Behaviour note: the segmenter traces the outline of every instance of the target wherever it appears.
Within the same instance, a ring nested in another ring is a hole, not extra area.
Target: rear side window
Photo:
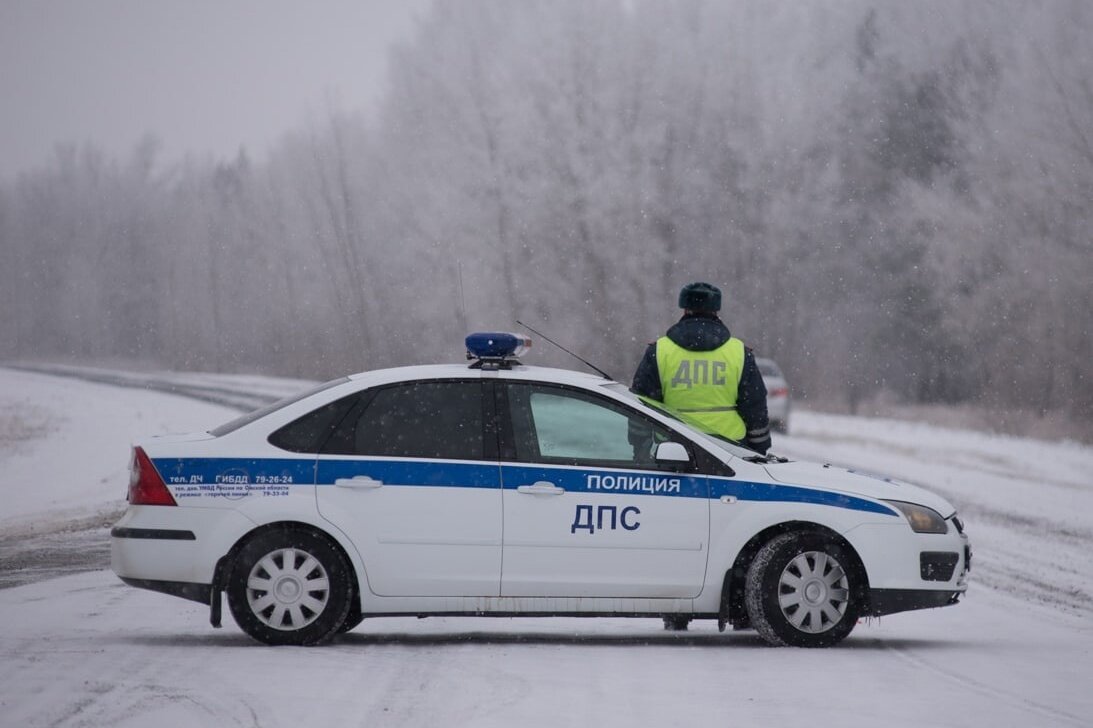
[[[208,432],[216,438],[230,433],[263,417],[320,392],[348,382],[348,377],[343,377],[325,383],[280,400],[230,421]]]
[[[269,443],[279,448],[293,452],[304,453],[318,453],[325,442],[350,411],[361,399],[359,392],[323,406],[282,427],[268,437]]]
[[[484,459],[483,412],[484,402],[482,381],[438,381],[413,383],[383,388],[372,392],[362,412],[350,415],[336,430],[323,449],[324,453],[375,456],[478,460]]]

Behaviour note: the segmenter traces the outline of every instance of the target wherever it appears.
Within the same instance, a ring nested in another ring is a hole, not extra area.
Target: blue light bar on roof
[[[529,350],[532,344],[532,340],[523,334],[499,332],[476,332],[467,336],[465,342],[469,358],[484,359],[500,359],[521,356]]]

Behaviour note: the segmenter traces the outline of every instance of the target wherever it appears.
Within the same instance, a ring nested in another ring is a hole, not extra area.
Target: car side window
[[[515,456],[519,461],[629,468],[655,469],[659,467],[654,458],[655,446],[661,442],[680,439],[665,428],[611,401],[571,389],[538,385],[512,384],[507,390]]]
[[[367,394],[363,411],[351,414],[334,433],[323,449],[324,453],[398,457],[484,460],[483,413],[483,394],[481,381],[434,381],[413,383],[384,387]]]

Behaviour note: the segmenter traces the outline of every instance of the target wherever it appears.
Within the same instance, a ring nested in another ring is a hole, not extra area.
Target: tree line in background
[[[530,324],[627,382],[645,345],[675,320],[679,285],[705,279],[725,291],[724,319],[750,347],[779,361],[800,394],[818,406],[853,407],[881,393],[914,403],[973,401],[1021,412],[1059,410],[1090,421],[1093,291],[1093,5],[1082,0],[991,2],[730,3],[719,0],[495,2],[438,3],[419,21],[413,39],[391,50],[389,89],[373,118],[339,112],[289,133],[265,159],[159,161],[155,141],[142,141],[127,159],[109,158],[88,145],[61,147],[53,163],[0,188],[0,358],[64,357],[95,361],[126,359],[183,369],[262,372],[315,378],[363,369],[458,358],[465,331]],[[572,367],[564,356],[540,344],[530,360]]]

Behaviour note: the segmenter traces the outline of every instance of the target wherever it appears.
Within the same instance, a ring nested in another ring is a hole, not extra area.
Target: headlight
[[[907,519],[913,531],[920,533],[944,534],[948,532],[948,526],[945,520],[936,511],[920,505],[899,501],[886,500],[885,502],[900,510]]]

